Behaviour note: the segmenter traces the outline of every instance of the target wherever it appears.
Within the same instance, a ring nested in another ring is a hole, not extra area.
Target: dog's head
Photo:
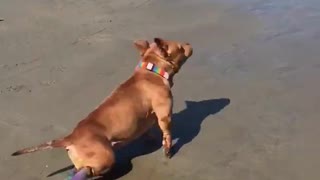
[[[154,55],[161,61],[161,60],[166,62],[171,65],[172,68],[174,73],[177,73],[189,57],[193,55],[193,50],[192,46],[188,43],[184,43],[175,41],[166,40],[159,38],[154,38],[154,42],[150,44],[148,41],[144,40],[138,40],[134,42],[134,44],[140,53],[140,56],[143,58]]]

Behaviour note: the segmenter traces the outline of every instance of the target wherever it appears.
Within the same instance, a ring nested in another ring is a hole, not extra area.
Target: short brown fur
[[[12,154],[14,156],[35,151],[61,147],[67,150],[70,158],[77,170],[84,168],[89,168],[93,176],[101,175],[104,170],[112,168],[115,161],[114,150],[125,145],[144,134],[157,122],[163,134],[163,145],[165,156],[170,158],[170,150],[172,145],[171,134],[171,122],[173,99],[171,89],[173,82],[173,77],[180,69],[185,62],[192,54],[193,50],[190,44],[173,41],[164,40],[159,38],[154,38],[154,42],[150,43],[144,40],[135,41],[134,44],[139,51],[142,61],[150,62],[166,70],[170,75],[169,81],[156,74],[143,69],[136,69],[131,77],[112,92],[100,105],[85,118],[77,124],[71,134],[59,140],[49,141],[38,146],[33,147],[20,150]]]

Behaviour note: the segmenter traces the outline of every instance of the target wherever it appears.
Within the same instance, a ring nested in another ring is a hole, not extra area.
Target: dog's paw
[[[164,147],[163,151],[164,149],[164,154],[167,159],[171,159],[172,155],[172,153],[171,149],[165,149]]]

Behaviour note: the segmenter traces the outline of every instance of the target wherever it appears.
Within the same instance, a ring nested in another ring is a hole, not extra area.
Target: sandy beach
[[[10,156],[15,150],[65,135],[118,85],[130,76],[139,60],[138,53],[133,45],[133,40],[160,37],[188,42],[194,46],[194,53],[176,77],[173,89],[174,99],[173,134],[176,154],[169,160],[165,159],[159,144],[151,146],[139,141],[135,142],[117,153],[118,161],[113,171],[106,175],[103,179],[137,180],[319,180],[320,146],[317,139],[320,135],[319,127],[320,93],[320,1],[316,0],[269,0],[265,1],[257,0],[157,0],[69,0],[65,1],[53,0],[10,0],[0,2],[0,180],[66,180],[71,163],[63,150],[46,151],[17,157]]]

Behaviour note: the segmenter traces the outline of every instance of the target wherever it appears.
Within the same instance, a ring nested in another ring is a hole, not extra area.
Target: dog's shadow
[[[199,101],[186,101],[186,108],[178,113],[173,114],[172,121],[172,136],[173,140],[177,140],[173,146],[172,155],[174,155],[186,144],[191,142],[199,133],[201,129],[201,125],[204,120],[210,115],[216,114],[225,107],[230,104],[230,100],[226,98],[219,99],[214,99]],[[132,165],[131,161],[136,157],[152,153],[160,149],[162,146],[160,138],[161,136],[159,128],[153,128],[154,132],[158,134],[159,140],[151,142],[146,142],[146,139],[142,137],[116,152],[116,163],[114,167],[109,172],[105,174],[102,180],[112,180],[117,179],[129,173],[132,169]],[[51,174],[50,176],[59,173],[68,169],[73,168],[70,165],[69,167],[59,170]]]

